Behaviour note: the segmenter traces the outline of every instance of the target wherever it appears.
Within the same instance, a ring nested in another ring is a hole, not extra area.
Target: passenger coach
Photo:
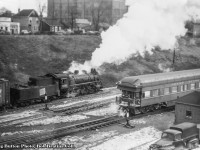
[[[200,69],[197,69],[193,70],[188,70],[172,72],[164,73],[152,74],[136,76],[128,77],[123,78],[122,80],[117,83],[117,88],[121,90],[123,94],[119,97],[117,97],[117,101],[122,109],[127,111],[132,115],[138,114],[141,113],[145,113],[151,110],[159,109],[162,106],[171,106],[175,104],[175,100],[179,99],[178,98],[190,93],[196,90],[200,90]]]

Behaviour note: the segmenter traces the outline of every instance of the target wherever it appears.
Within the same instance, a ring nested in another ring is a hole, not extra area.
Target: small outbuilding
[[[195,91],[178,99],[175,106],[175,124],[177,124],[185,122],[190,122],[200,124],[200,92]]]

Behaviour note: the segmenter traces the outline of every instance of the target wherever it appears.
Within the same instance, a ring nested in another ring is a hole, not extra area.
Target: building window
[[[184,86],[182,84],[180,87],[180,92],[183,92],[184,90]]]
[[[165,88],[164,90],[164,94],[167,95],[170,93],[169,88]]]
[[[176,87],[172,87],[172,93],[176,93],[177,91],[177,85]]]
[[[195,88],[195,83],[192,83],[191,86],[191,90],[194,90]]]
[[[190,111],[186,110],[186,117],[188,118],[192,118],[192,111]]]
[[[144,96],[144,98],[146,98],[150,97],[150,91],[145,91]]]
[[[158,89],[154,89],[156,90],[152,90],[152,96],[155,97],[153,96],[158,96]]]

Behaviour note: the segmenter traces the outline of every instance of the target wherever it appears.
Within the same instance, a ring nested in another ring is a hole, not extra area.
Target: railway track
[[[37,134],[31,134],[23,136],[11,138],[9,139],[0,139],[0,145],[6,145],[4,144],[11,145],[19,145],[24,144],[28,145],[32,144],[34,147],[34,144],[45,142],[45,141],[63,137],[69,135],[74,134],[78,132],[89,130],[92,130],[105,127],[110,126],[114,124],[124,122],[125,120],[125,118],[120,117],[117,115],[112,115],[114,116],[106,117],[86,122],[69,126],[65,127],[59,128],[55,130]],[[167,108],[165,109],[159,110],[145,114],[141,114],[128,118],[132,120],[133,119],[144,117],[148,115],[153,115],[169,111],[174,110],[171,108]]]
[[[110,88],[106,88],[101,91],[100,91],[97,93],[90,94],[77,97],[69,98],[64,98],[58,99],[48,102],[48,105],[56,105],[54,104],[59,103],[65,100],[72,101],[77,101],[79,99],[80,101],[80,99],[85,99],[92,98],[92,97],[104,94],[108,94],[112,92],[112,90],[115,90],[116,88],[117,87],[112,87]],[[9,108],[5,110],[0,110],[0,116],[5,115],[3,114],[11,113],[15,111],[22,110],[22,111],[28,109],[33,109],[38,108],[36,109],[41,109],[45,106],[42,105],[45,103],[39,102],[41,103],[37,103],[30,105],[21,107],[13,108]],[[85,100],[82,100],[83,101]]]
[[[114,101],[111,101],[107,102],[102,102],[88,103],[84,104],[71,107],[62,108],[56,109],[49,109],[55,113],[61,113],[65,115],[71,115],[76,113],[85,111],[94,109],[103,107],[108,105],[112,103]]]

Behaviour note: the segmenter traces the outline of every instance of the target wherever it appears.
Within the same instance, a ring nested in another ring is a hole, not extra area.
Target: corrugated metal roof
[[[184,104],[182,103],[186,104],[190,104],[198,106],[200,106],[200,92],[194,91],[196,92],[193,92],[180,98],[179,99],[177,102],[177,103]]]
[[[192,70],[187,70],[172,72],[163,73],[151,74],[136,76],[126,77],[121,80],[121,81],[122,82],[117,85],[130,87],[141,86],[139,85],[143,86],[154,85],[164,82],[174,82],[178,80],[179,79],[183,80],[189,78],[189,77],[193,77],[200,78],[200,69],[196,69]]]

